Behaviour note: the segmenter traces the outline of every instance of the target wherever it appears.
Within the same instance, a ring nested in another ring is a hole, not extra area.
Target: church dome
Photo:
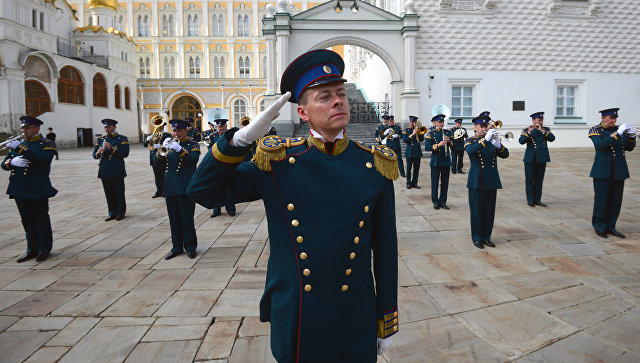
[[[104,7],[112,9],[116,11],[117,11],[118,5],[118,0],[88,0],[89,6],[90,8],[99,7]]]

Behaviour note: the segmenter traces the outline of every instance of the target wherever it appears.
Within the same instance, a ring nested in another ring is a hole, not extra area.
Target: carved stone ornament
[[[596,16],[598,10],[601,6],[602,0],[575,1],[567,0],[548,0],[547,7],[549,16],[552,16],[574,18],[583,18]]]
[[[483,15],[492,14],[496,4],[496,0],[440,0],[440,12],[455,14],[481,14]]]

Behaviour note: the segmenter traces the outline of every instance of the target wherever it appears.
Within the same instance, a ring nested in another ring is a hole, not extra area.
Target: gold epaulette
[[[276,135],[269,135],[258,140],[255,154],[251,161],[260,169],[264,171],[271,171],[270,160],[283,160],[286,156],[286,149],[290,147],[304,144],[306,140],[300,137],[294,138],[283,138]]]
[[[377,171],[388,179],[395,180],[399,178],[399,172],[396,153],[389,148],[383,145],[376,145],[374,146],[366,145],[356,140],[356,145],[362,149],[374,155],[374,164]]]
[[[601,129],[600,125],[592,127],[589,131],[589,133],[588,137],[597,136],[601,134]]]

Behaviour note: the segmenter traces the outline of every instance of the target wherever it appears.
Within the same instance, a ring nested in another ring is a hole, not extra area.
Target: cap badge
[[[325,65],[324,67],[323,65],[323,71],[328,74],[331,73],[331,68],[329,66]]]

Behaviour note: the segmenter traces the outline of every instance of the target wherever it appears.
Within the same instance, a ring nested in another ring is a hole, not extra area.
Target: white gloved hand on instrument
[[[9,142],[5,145],[9,148],[14,149],[22,142],[15,140],[13,140]]]
[[[497,133],[498,132],[494,129],[489,129],[484,137],[486,141],[491,141],[492,137],[493,139]]]
[[[24,157],[22,156],[18,156],[13,158],[10,160],[10,165],[18,167],[24,167],[28,164],[28,160],[24,159]]]
[[[168,147],[169,150],[173,150],[177,153],[181,151],[182,150],[182,146],[177,142],[172,142]]]
[[[251,145],[255,141],[262,137],[267,133],[271,126],[272,121],[276,119],[279,115],[279,111],[290,98],[291,92],[287,92],[266,109],[257,115],[255,119],[248,125],[237,131],[232,138],[231,143],[233,146],[244,147]]]
[[[621,137],[625,132],[626,131],[630,129],[630,125],[627,123],[622,123],[618,128],[617,132]]]
[[[151,139],[153,135],[148,135],[150,136],[147,136],[146,140],[148,143]]]

